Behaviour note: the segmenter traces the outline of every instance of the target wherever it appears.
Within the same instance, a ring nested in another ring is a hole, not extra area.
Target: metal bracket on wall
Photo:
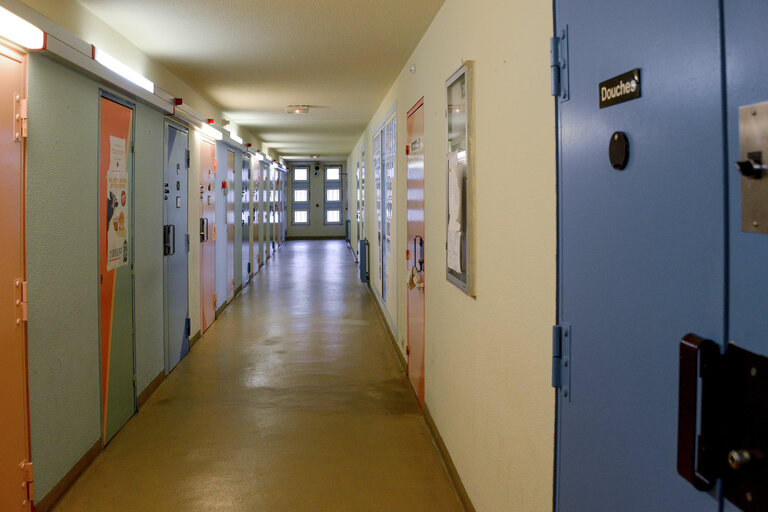
[[[553,330],[552,369],[552,386],[560,390],[562,396],[570,401],[571,390],[570,389],[570,370],[571,362],[570,358],[571,352],[571,325],[554,325]]]
[[[550,37],[550,53],[551,79],[552,95],[560,98],[561,102],[569,100],[569,76],[568,53],[568,27],[566,26],[561,32],[559,36]]]
[[[14,122],[15,124],[13,141],[18,142],[23,138],[27,138],[28,126],[28,103],[27,99],[23,98],[18,94],[14,94]]]

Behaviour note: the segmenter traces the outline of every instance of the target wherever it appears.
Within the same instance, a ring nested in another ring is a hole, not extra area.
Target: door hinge
[[[28,322],[28,305],[27,286],[27,282],[19,279],[15,281],[15,287],[18,289],[16,302],[17,310],[17,319],[16,324],[21,326],[21,322]]]
[[[20,94],[15,94],[14,99],[14,122],[15,124],[13,141],[18,142],[23,138],[27,138],[28,126],[28,101],[26,98],[22,98]]]
[[[186,166],[188,170],[190,166],[190,152],[187,148],[186,153]]]
[[[551,94],[556,97],[559,97],[561,101],[567,101],[569,98],[569,77],[568,54],[568,28],[567,26],[562,30],[560,35],[550,38],[550,47],[551,85]]]
[[[552,348],[552,386],[560,390],[562,396],[570,401],[570,363],[571,328],[568,324],[564,326],[556,325],[553,327]]]
[[[22,487],[26,490],[26,499],[21,503],[25,507],[34,500],[34,486],[33,467],[33,463],[25,459],[19,465],[19,466],[23,473]]]

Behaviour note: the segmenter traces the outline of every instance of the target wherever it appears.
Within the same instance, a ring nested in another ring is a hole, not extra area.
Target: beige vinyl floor
[[[404,373],[366,287],[359,280],[351,252],[344,241],[293,241],[283,246],[194,346],[188,356],[174,369],[140,411],[123,428],[54,508],[56,512],[91,511],[217,511],[450,512],[464,510],[429,432],[417,400]]]

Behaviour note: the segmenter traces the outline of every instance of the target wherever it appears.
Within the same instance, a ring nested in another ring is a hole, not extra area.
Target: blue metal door
[[[727,94],[729,217],[729,329],[728,338],[734,345],[764,356],[768,355],[768,316],[765,312],[765,305],[768,301],[768,221],[755,213],[753,202],[768,203],[768,178],[764,171],[760,179],[743,177],[732,163],[742,160],[752,151],[762,151],[763,163],[768,156],[768,90],[764,84],[768,73],[768,35],[765,30],[765,20],[768,15],[768,4],[763,0],[730,0],[724,3],[725,48],[726,52]],[[726,483],[726,498],[741,499],[744,505],[753,500],[744,501],[744,497],[732,492]],[[723,508],[728,512],[740,510],[727,499]],[[759,133],[749,134],[749,124]]]
[[[187,227],[188,211],[187,207],[188,187],[187,181],[188,169],[188,133],[176,125],[166,122],[165,139],[164,184],[164,296],[166,364],[166,373],[170,372],[189,351],[188,310],[188,231]]]
[[[634,512],[714,512],[720,507],[714,495],[697,491],[676,472],[679,340],[690,331],[722,343],[725,335],[725,202],[719,4],[717,0],[636,2],[627,0],[591,0],[583,2],[555,1],[556,65],[561,70],[558,97],[559,272],[558,283],[558,369],[555,509],[561,512],[611,511]],[[639,68],[641,98],[601,108],[599,83]],[[623,139],[622,132],[629,144],[629,157],[624,170],[615,170],[609,158],[609,142]]]

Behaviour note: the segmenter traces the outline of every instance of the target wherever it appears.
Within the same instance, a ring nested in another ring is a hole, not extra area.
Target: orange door
[[[215,145],[211,142],[204,139],[201,143],[200,175],[201,193],[201,208],[200,231],[201,253],[200,257],[201,273],[201,329],[204,333],[214,320],[216,308],[215,285],[215,196],[216,174]]]
[[[407,125],[407,247],[409,281],[408,290],[408,375],[422,405],[424,405],[425,389],[424,371],[425,367],[425,303],[424,280],[424,148],[424,112],[423,98],[408,112]]]
[[[234,274],[234,267],[235,217],[234,203],[235,199],[234,188],[234,174],[235,156],[233,151],[227,150],[226,189],[226,198],[227,260],[226,268],[227,274],[227,299],[230,300],[234,297],[235,281]]]
[[[28,478],[26,470],[31,471],[29,440],[27,382],[26,326],[23,318],[26,298],[24,251],[24,172],[23,159],[25,147],[20,124],[15,118],[26,95],[26,56],[0,45],[0,220],[0,322],[0,511],[25,511],[31,508],[26,486]]]

